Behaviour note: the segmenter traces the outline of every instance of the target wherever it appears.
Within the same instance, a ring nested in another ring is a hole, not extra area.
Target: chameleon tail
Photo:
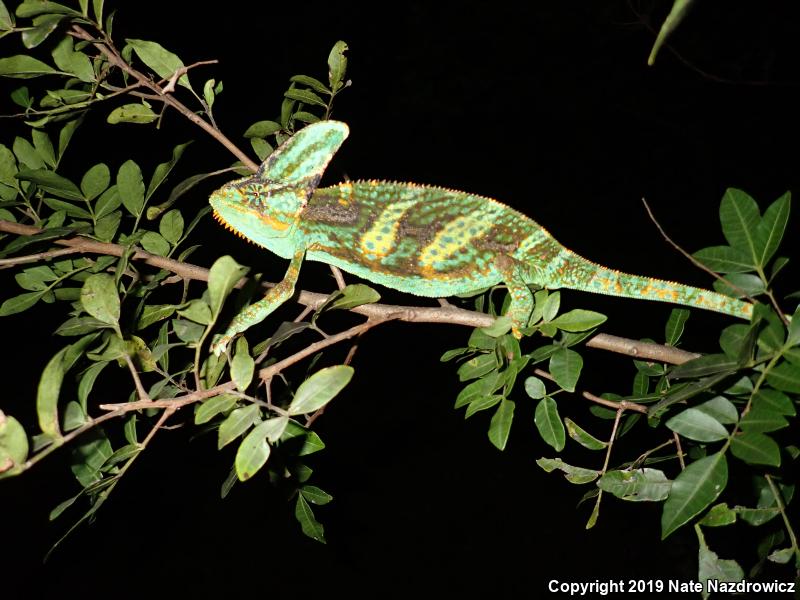
[[[753,307],[751,303],[712,291],[678,283],[642,276],[623,273],[594,263],[564,248],[558,258],[551,262],[552,267],[546,270],[546,276],[549,281],[558,282],[554,287],[560,287],[636,299],[643,299],[666,302],[718,312],[747,320],[751,318]]]

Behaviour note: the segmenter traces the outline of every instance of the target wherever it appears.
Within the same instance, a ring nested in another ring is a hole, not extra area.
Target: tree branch
[[[117,67],[135,79],[144,87],[152,91],[164,104],[173,108],[190,121],[205,131],[219,142],[247,167],[254,172],[258,169],[258,165],[253,161],[217,128],[208,123],[169,93],[169,85],[164,89],[151,79],[129,65],[120,55],[109,38],[104,35],[103,40],[98,40],[79,25],[72,24],[72,35],[78,38],[89,42],[103,54],[110,64]]]

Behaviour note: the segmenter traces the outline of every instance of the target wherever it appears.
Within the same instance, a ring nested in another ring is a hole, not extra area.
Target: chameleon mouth
[[[223,216],[214,208],[212,213],[215,220],[217,220],[224,228],[245,240],[252,241],[225,220]]]

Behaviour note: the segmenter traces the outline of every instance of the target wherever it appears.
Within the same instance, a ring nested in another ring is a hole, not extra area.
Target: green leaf
[[[524,386],[525,390],[529,397],[536,399],[540,399],[544,397],[546,393],[546,388],[544,382],[537,377],[531,376],[525,379]]]
[[[225,300],[238,281],[247,273],[248,269],[238,264],[234,259],[229,256],[225,255],[216,260],[212,266],[209,273],[208,290],[211,308],[214,319],[218,317]]]
[[[238,397],[231,394],[223,394],[211,398],[203,402],[196,411],[194,417],[195,424],[200,425],[208,422],[219,414],[227,412],[233,408],[238,401]]]
[[[24,428],[15,418],[0,411],[0,478],[18,474],[22,470],[22,466],[27,458],[29,449],[27,437]]]
[[[180,58],[156,42],[136,39],[126,39],[127,44],[130,45],[139,57],[145,64],[163,79],[169,79],[180,69],[184,66]],[[183,74],[178,80],[178,84],[190,90],[191,86],[187,74]]]
[[[184,226],[184,221],[180,211],[173,209],[164,214],[159,224],[159,231],[162,237],[173,245],[177,244],[183,234]]]
[[[552,324],[562,330],[572,332],[586,331],[598,326],[607,320],[606,315],[592,311],[580,309],[575,309],[560,315],[552,320]]]
[[[121,198],[116,185],[112,185],[101,194],[95,205],[95,216],[98,220],[110,214],[118,208],[121,204]]]
[[[381,299],[379,293],[369,286],[362,284],[351,284],[333,294],[331,300],[321,307],[332,310],[338,309],[347,310],[366,304],[378,302]]]
[[[108,167],[105,163],[99,163],[90,168],[84,175],[81,181],[80,188],[84,196],[88,200],[93,200],[106,190],[110,183],[110,171]],[[100,204],[99,201],[95,207],[99,217],[112,211],[106,209],[106,204],[109,200],[105,200],[103,208],[107,210],[101,214],[100,211]]]
[[[769,561],[774,562],[778,564],[787,564],[794,555],[795,553],[795,549],[791,547],[787,547],[782,549],[774,551],[767,557]]]
[[[746,273],[730,273],[725,276],[725,281],[718,280],[714,281],[713,287],[717,292],[734,297],[755,296],[765,292],[766,288],[764,281],[757,275]]]
[[[472,416],[476,413],[493,407],[499,403],[505,396],[499,395],[486,395],[480,396],[470,402],[465,413],[464,419],[466,419]]]
[[[56,73],[55,69],[39,60],[27,55],[17,55],[5,58],[0,58],[0,76],[22,79],[31,78],[47,74]]]
[[[110,124],[129,123],[142,124],[150,123],[158,119],[158,114],[154,112],[148,104],[142,103],[130,103],[115,108],[108,116],[106,121]]]
[[[767,408],[782,415],[793,416],[797,413],[792,400],[787,395],[776,390],[761,388],[754,397],[753,404],[753,408],[762,407]]]
[[[290,82],[298,83],[314,89],[316,92],[324,94],[330,94],[330,90],[320,81],[312,77],[300,74],[290,77]]]
[[[800,393],[800,366],[790,363],[786,361],[782,361],[767,373],[767,380],[769,384],[778,390],[793,393]]]
[[[683,333],[685,324],[690,316],[690,311],[687,309],[677,308],[673,308],[665,328],[665,340],[667,345],[675,346],[680,339]]]
[[[293,113],[292,118],[296,120],[296,121],[300,121],[305,123],[310,124],[320,121],[321,119],[315,115],[306,111],[297,111]]]
[[[497,360],[493,352],[485,354],[480,354],[464,362],[457,371],[460,381],[465,381],[481,377],[497,368]]]
[[[17,16],[21,18],[28,18],[44,14],[54,13],[55,14],[63,14],[73,16],[83,16],[78,11],[58,3],[41,0],[26,0],[17,7],[16,12]]]
[[[703,526],[710,527],[726,526],[735,523],[737,518],[737,514],[735,510],[730,509],[727,503],[720,503],[713,506],[699,522],[698,524]]]
[[[789,426],[788,422],[780,413],[760,404],[754,404],[742,419],[740,425],[741,429],[746,432],[766,432],[775,431]]]
[[[61,437],[58,414],[58,400],[65,370],[64,358],[69,348],[67,346],[54,355],[48,363],[43,371],[39,382],[37,396],[37,412],[39,425],[43,433],[52,438],[57,438]]]
[[[150,231],[145,231],[141,239],[141,246],[148,252],[160,256],[165,256],[169,254],[170,246],[168,242],[158,233]]]
[[[668,375],[670,379],[693,378],[736,370],[738,364],[737,360],[731,358],[724,354],[708,354],[686,362],[673,368]]]
[[[729,188],[725,193],[720,206],[720,218],[724,236],[731,246],[744,252],[751,264],[762,266],[760,260],[763,255],[764,242],[758,239],[757,229],[761,219],[758,207],[754,199],[741,190]]]
[[[14,20],[12,14],[8,10],[4,3],[0,0],[0,30],[9,30],[13,29],[15,25]]]
[[[46,170],[43,158],[31,143],[23,137],[15,137],[13,144],[13,152],[18,159],[20,168],[27,167],[31,170]],[[14,177],[19,178],[15,171]]]
[[[320,409],[336,396],[350,381],[354,373],[354,369],[346,365],[337,365],[319,370],[303,382],[298,388],[292,401],[287,410],[288,414],[293,416],[310,413]]]
[[[628,501],[661,501],[666,499],[670,493],[672,483],[661,470],[649,468],[630,470],[614,470],[606,473],[597,481],[597,486],[602,490],[608,492],[621,499]]]
[[[755,268],[754,261],[743,250],[729,246],[716,246],[702,249],[694,253],[693,256],[708,268],[716,272],[723,273],[743,273],[751,271]]]
[[[270,447],[266,439],[266,430],[272,426],[269,421],[264,421],[251,430],[241,443],[237,451],[235,459],[235,467],[237,475],[240,481],[245,481],[257,473],[266,463],[270,454]]]
[[[501,316],[496,318],[492,325],[478,329],[481,333],[492,338],[497,338],[509,332],[512,325],[511,318],[507,316]]]
[[[738,458],[750,464],[759,464],[778,467],[781,463],[780,452],[780,448],[776,442],[770,437],[762,433],[751,431],[744,431],[746,432],[734,436],[731,442],[731,452]]]
[[[549,473],[557,469],[565,472],[565,477],[570,483],[577,484],[585,484],[595,480],[601,475],[600,471],[573,466],[565,463],[559,458],[554,459],[540,458],[535,461],[543,470]]]
[[[761,254],[758,261],[760,265],[766,265],[772,257],[779,246],[783,236],[789,216],[791,204],[791,192],[787,191],[784,195],[770,205],[766,210],[761,221],[757,227],[757,236],[759,240],[763,240],[763,245]]]
[[[157,165],[149,182],[145,196],[146,202],[150,198],[158,187],[165,181],[169,174],[180,159],[185,150],[191,143],[192,141],[177,145],[173,149],[172,155],[169,161],[164,162]]]
[[[98,219],[97,224],[94,231],[95,235],[100,241],[109,242],[114,238],[121,222],[122,215],[122,211],[115,211],[110,214]]]
[[[343,85],[342,81],[345,75],[347,67],[347,58],[345,54],[348,49],[348,45],[343,41],[337,41],[334,45],[328,57],[329,80],[332,91],[337,91]]]
[[[734,404],[726,398],[722,396],[717,396],[712,399],[698,405],[694,408],[712,417],[721,424],[733,424],[737,423],[739,418],[738,411]]]
[[[325,543],[324,532],[323,526],[315,519],[313,511],[302,494],[298,494],[295,509],[295,516],[299,523],[304,534],[318,542]]]
[[[500,450],[504,450],[509,436],[514,413],[515,405],[513,401],[503,398],[491,420],[488,432],[488,437],[492,444]]]
[[[110,363],[108,362],[97,362],[84,371],[80,378],[77,391],[78,401],[84,412],[88,412],[88,397],[100,372]]]
[[[220,425],[218,432],[218,449],[222,448],[245,432],[255,423],[258,418],[260,413],[258,404],[248,404],[247,406],[234,410],[228,416]]]
[[[284,94],[285,97],[305,103],[323,107],[327,107],[326,102],[321,99],[317,94],[309,90],[294,88],[289,88]]]
[[[120,302],[114,277],[106,273],[92,274],[86,279],[81,290],[81,303],[84,309],[90,315],[104,323],[114,325],[118,323],[120,315]]]
[[[740,566],[734,560],[724,559],[720,559],[717,554],[710,550],[706,544],[705,540],[700,528],[695,527],[699,541],[698,564],[698,580],[701,585],[702,589],[707,591],[703,594],[704,599],[708,597],[709,581],[720,582],[737,582],[744,579],[744,573]]]
[[[567,348],[558,348],[550,358],[549,365],[549,369],[556,383],[563,389],[573,393],[583,365],[583,358],[576,352]]]
[[[311,503],[318,505],[324,505],[329,503],[334,497],[315,486],[309,485],[304,485],[299,490],[300,494]]]
[[[571,438],[590,450],[600,450],[606,448],[608,443],[598,439],[593,436],[586,431],[569,418],[565,418],[564,421],[568,433]]]
[[[46,132],[34,128],[31,132],[34,147],[39,155],[47,165],[53,168],[56,166],[56,160],[52,143]]]
[[[268,136],[278,132],[281,130],[281,125],[275,121],[263,120],[264,121],[259,121],[253,124],[245,131],[244,136],[246,138],[265,138]]]
[[[205,82],[203,89],[203,97],[209,110],[212,108],[215,100],[215,90],[214,92],[215,81],[214,79],[210,79]]]
[[[82,194],[76,185],[69,180],[59,175],[52,171],[44,169],[39,169],[33,170],[22,168],[16,176],[20,179],[34,182],[43,189],[64,198],[72,200],[82,200]]]
[[[689,465],[683,470],[673,482],[669,497],[664,504],[661,523],[663,539],[701,512],[708,506],[720,495],[727,485],[728,470],[724,453],[716,453],[700,459]]]
[[[44,14],[33,18],[33,27],[27,28],[22,31],[22,41],[24,46],[29,49],[37,47],[53,33],[65,16],[61,14]]]
[[[144,186],[141,169],[134,160],[127,160],[120,168],[117,175],[117,189],[123,205],[134,216],[138,217],[142,210],[144,203]]]
[[[537,403],[535,414],[534,422],[543,440],[559,453],[565,447],[565,430],[558,411],[557,403],[551,398],[546,396]]]
[[[63,71],[74,75],[83,82],[94,82],[95,76],[91,61],[87,55],[82,52],[73,50],[73,42],[71,37],[65,36],[52,52],[53,59],[59,69]]]
[[[665,423],[668,428],[685,437],[696,441],[709,442],[721,440],[728,437],[728,433],[724,426],[712,416],[695,408],[688,408],[675,415]]]
[[[209,307],[202,299],[192,299],[186,307],[178,310],[178,314],[196,323],[206,325],[212,323],[212,315]]]
[[[546,322],[550,322],[557,314],[560,307],[560,292],[556,291],[547,295],[542,308],[542,319]]]
[[[7,316],[25,311],[41,299],[45,292],[41,291],[24,293],[6,300],[0,306],[0,316]]]
[[[51,198],[44,198],[43,202],[55,211],[64,211],[66,215],[73,217],[87,220],[91,219],[91,214],[86,210],[68,202]]]
[[[255,363],[249,352],[247,340],[243,337],[239,337],[236,343],[236,351],[231,362],[231,376],[238,389],[243,392],[247,389],[253,378]]]
[[[471,403],[484,396],[488,396],[498,389],[503,385],[498,372],[494,371],[486,376],[470,383],[461,390],[456,399],[454,407],[457,409]]]

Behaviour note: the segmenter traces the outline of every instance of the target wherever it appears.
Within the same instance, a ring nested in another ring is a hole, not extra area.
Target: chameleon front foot
[[[210,350],[214,355],[219,356],[227,352],[227,346],[233,338],[233,336],[225,334],[218,340],[211,345]]]

